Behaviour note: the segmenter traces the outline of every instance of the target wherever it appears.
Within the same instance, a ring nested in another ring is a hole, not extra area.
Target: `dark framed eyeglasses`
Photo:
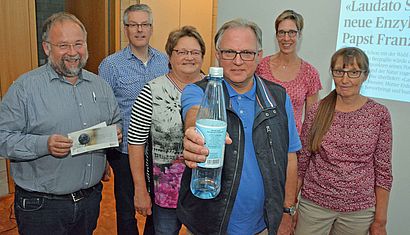
[[[140,27],[144,30],[150,29],[149,28],[153,25],[150,23],[127,23],[129,24],[125,24],[125,26],[131,29],[138,29]]]
[[[333,77],[339,78],[344,77],[344,76],[346,73],[349,78],[359,78],[363,72],[366,72],[366,70],[349,70],[351,71],[342,70],[334,69],[336,70],[331,70]]]
[[[177,54],[175,55],[182,56],[188,56],[190,54],[194,57],[198,57],[202,56],[202,54],[201,50],[183,50],[173,49],[173,51]]]
[[[55,44],[48,41],[43,41],[49,44],[58,48],[63,51],[70,50],[68,49],[72,48],[77,51],[83,48],[86,44],[87,43],[83,41],[79,41],[74,43],[61,43]]]
[[[221,58],[225,60],[234,60],[238,54],[243,61],[252,61],[254,60],[257,53],[258,52],[252,51],[243,50],[245,51],[226,50],[220,49],[219,51],[221,55]]]
[[[283,30],[279,30],[277,33],[277,36],[281,38],[284,37],[285,37],[286,34],[290,37],[292,38],[296,36],[298,33],[298,31],[296,30],[291,30],[287,31]]]

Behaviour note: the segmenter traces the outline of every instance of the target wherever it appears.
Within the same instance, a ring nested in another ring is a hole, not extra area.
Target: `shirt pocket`
[[[147,75],[140,74],[131,76],[129,75],[124,74],[122,75],[120,74],[117,85],[118,86],[116,92],[119,93],[122,98],[127,100],[130,101],[134,101],[137,96],[145,84],[145,83],[149,81],[150,79],[145,76]]]
[[[112,121],[111,119],[112,115],[112,111],[110,107],[108,98],[106,97],[102,97],[96,101],[98,112],[99,113],[98,117],[100,118],[99,123],[105,121],[107,125],[110,125]]]

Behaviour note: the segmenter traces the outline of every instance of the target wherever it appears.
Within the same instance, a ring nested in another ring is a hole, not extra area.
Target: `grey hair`
[[[214,40],[216,48],[218,51],[220,48],[220,41],[222,37],[226,30],[233,28],[249,28],[254,32],[257,39],[257,50],[261,50],[262,48],[262,31],[259,26],[255,23],[246,19],[240,18],[239,18],[227,22],[222,25],[215,36]]]
[[[123,25],[128,24],[128,15],[130,12],[134,12],[139,11],[146,12],[148,15],[148,19],[150,24],[154,23],[153,22],[153,17],[151,8],[148,5],[144,4],[135,4],[130,6],[124,11],[123,20]]]
[[[87,32],[84,25],[83,24],[77,17],[69,13],[65,12],[59,12],[52,15],[48,18],[46,20],[43,25],[42,32],[42,41],[48,41],[49,33],[51,28],[56,22],[71,21],[78,25],[80,27],[84,34],[85,40],[87,37]]]

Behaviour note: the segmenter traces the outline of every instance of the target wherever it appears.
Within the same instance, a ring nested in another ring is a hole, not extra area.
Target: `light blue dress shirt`
[[[121,120],[120,111],[112,90],[107,83],[96,75],[83,69],[77,82],[73,85],[55,72],[50,65],[46,64],[23,75],[15,81],[9,89],[0,106],[0,155],[11,159],[11,172],[16,184],[27,190],[55,194],[67,194],[96,185],[101,179],[105,168],[106,160],[104,150],[89,152],[73,156],[69,155],[61,158],[50,155],[47,142],[50,135],[55,134],[67,135],[69,133],[93,126],[105,121],[107,125],[116,124],[121,128]]]
[[[117,99],[122,114],[123,126],[123,140],[119,148],[120,152],[128,155],[128,144],[127,139],[132,107],[139,93],[147,82],[155,78],[168,73],[168,56],[149,46],[148,52],[149,58],[146,64],[145,64],[132,53],[130,45],[122,50],[105,58],[99,66],[99,75],[110,84]]]

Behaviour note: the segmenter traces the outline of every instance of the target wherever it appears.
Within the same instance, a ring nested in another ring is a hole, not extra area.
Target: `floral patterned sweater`
[[[152,169],[148,169],[153,173],[155,203],[159,206],[167,208],[176,208],[181,179],[185,166],[182,158],[183,146],[182,142],[183,138],[183,126],[180,114],[181,107],[180,102],[181,91],[170,78],[164,75],[151,81],[146,84],[137,98],[133,106],[128,134],[128,142],[131,144],[147,144],[150,138],[150,144],[145,146],[151,147],[147,152],[147,157],[152,159]]]

